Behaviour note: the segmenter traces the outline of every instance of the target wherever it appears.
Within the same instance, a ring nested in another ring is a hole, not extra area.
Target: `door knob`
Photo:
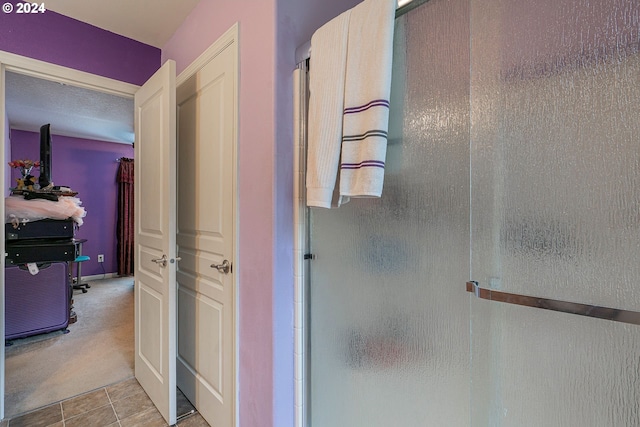
[[[217,269],[220,273],[227,274],[231,271],[231,263],[227,260],[226,259],[220,264],[211,264],[211,268],[213,268]]]
[[[163,267],[166,267],[167,262],[167,258],[165,254],[163,254],[162,258],[152,259],[151,261]]]

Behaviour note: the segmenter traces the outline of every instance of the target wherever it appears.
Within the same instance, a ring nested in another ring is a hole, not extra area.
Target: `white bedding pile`
[[[82,202],[79,198],[66,196],[60,197],[58,201],[54,201],[39,199],[26,200],[21,196],[10,196],[5,199],[5,223],[11,223],[15,224],[44,219],[48,218],[53,219],[64,219],[71,218],[79,225],[83,225],[83,219],[86,215],[85,209],[81,206]]]

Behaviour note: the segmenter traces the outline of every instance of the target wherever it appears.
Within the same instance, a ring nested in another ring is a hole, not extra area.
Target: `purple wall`
[[[309,40],[315,29],[361,0],[267,0],[259,2],[230,0],[201,0],[162,50],[162,60],[175,59],[179,73],[237,21],[240,25],[239,172],[239,291],[239,324],[240,356],[239,413],[241,427],[288,427],[294,425],[294,332],[292,188],[293,184],[293,90],[292,73],[295,67],[295,47]]]
[[[0,50],[91,73],[138,85],[143,84],[160,66],[160,49],[142,43],[98,28],[51,11],[40,14],[0,13]]]
[[[133,157],[133,147],[129,145],[52,135],[52,158],[51,179],[55,185],[68,186],[77,192],[87,213],[83,224],[78,230],[76,237],[89,240],[83,245],[83,254],[89,256],[91,260],[82,264],[82,275],[97,275],[105,273],[113,273],[117,271],[116,254],[117,192],[116,176],[118,165],[116,159],[123,157]],[[11,150],[13,159],[39,159],[39,133],[11,130]],[[97,261],[97,254],[105,254],[104,271]],[[12,186],[19,175],[18,170],[13,170],[11,180]],[[52,132],[56,131],[52,125]],[[37,170],[34,175],[38,175]]]

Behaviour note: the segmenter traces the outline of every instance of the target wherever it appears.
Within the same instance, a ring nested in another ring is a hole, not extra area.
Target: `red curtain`
[[[134,163],[133,159],[125,158],[121,158],[117,176],[118,188],[118,212],[117,235],[117,270],[119,276],[130,276],[134,274]]]

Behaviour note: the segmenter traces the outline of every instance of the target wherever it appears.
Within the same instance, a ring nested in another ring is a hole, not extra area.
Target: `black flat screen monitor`
[[[40,127],[40,169],[39,182],[40,188],[44,188],[50,185],[51,179],[51,141],[50,124],[47,124]]]

